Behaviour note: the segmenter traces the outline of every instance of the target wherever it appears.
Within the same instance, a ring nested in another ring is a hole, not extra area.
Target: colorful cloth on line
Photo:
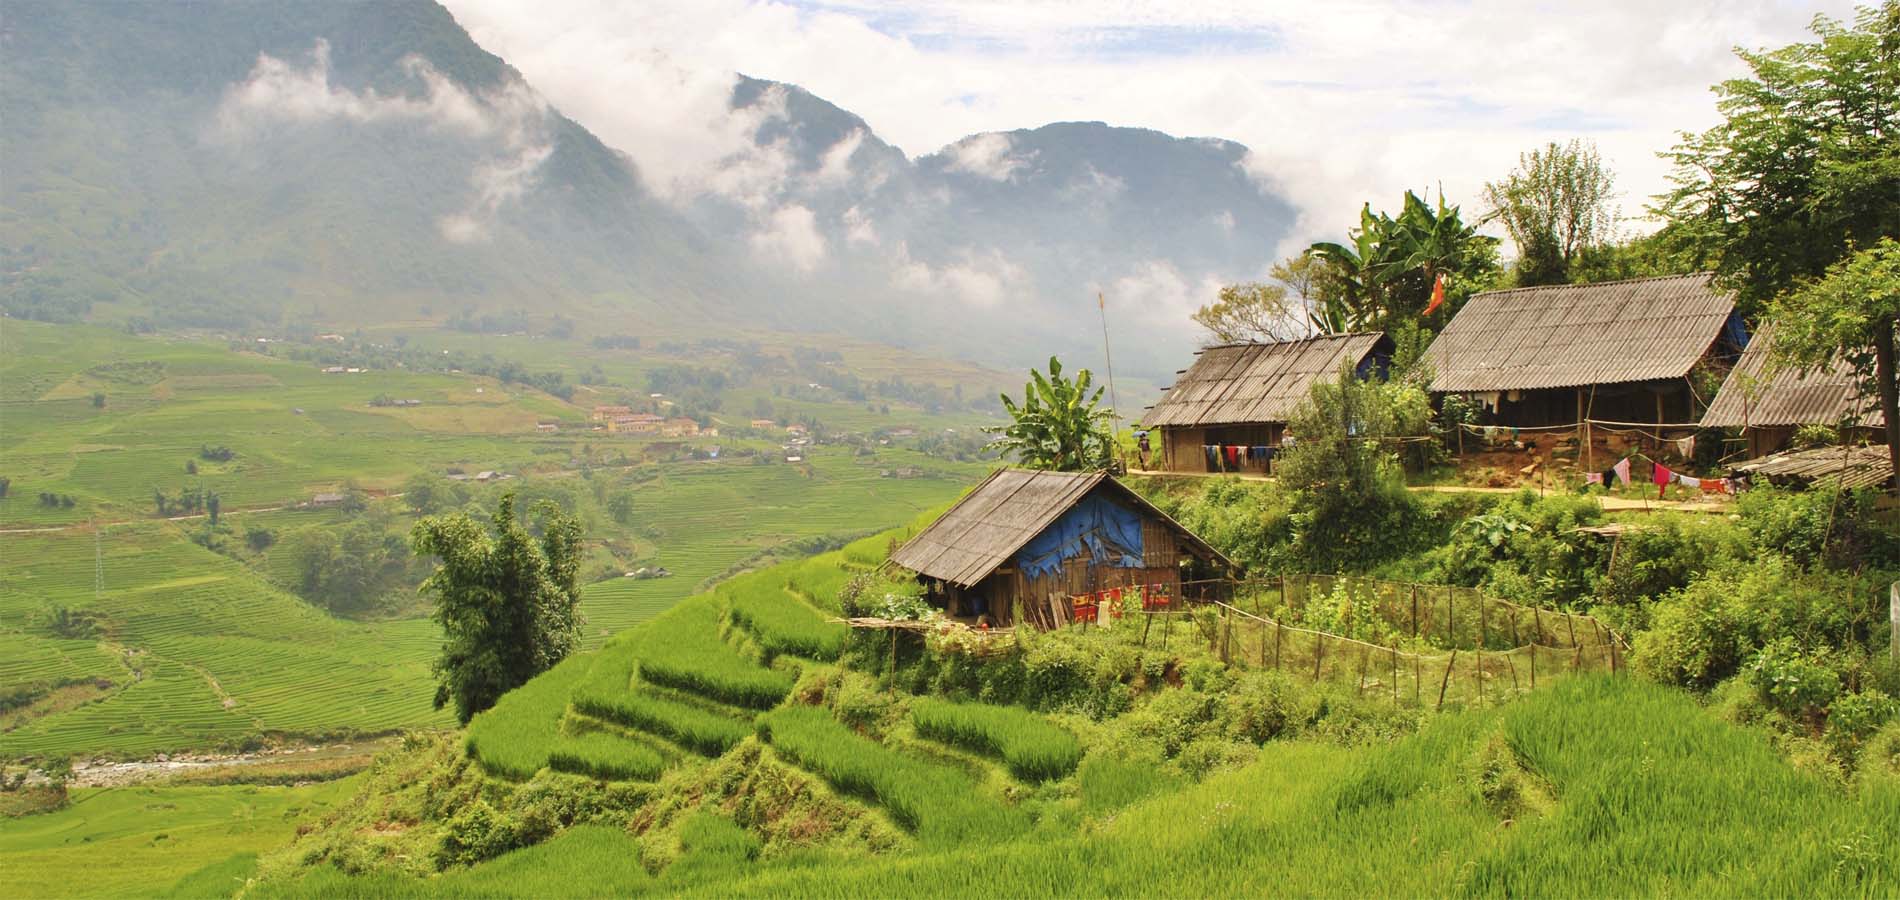
[[[1631,483],[1630,466],[1630,462],[1629,458],[1624,458],[1612,467],[1611,471],[1617,479],[1620,485],[1627,487]]]
[[[1605,473],[1597,472],[1595,473],[1585,473],[1585,485],[1605,485]]]
[[[1700,490],[1702,486],[1702,480],[1691,476],[1676,475],[1676,481],[1685,487],[1692,489]]]

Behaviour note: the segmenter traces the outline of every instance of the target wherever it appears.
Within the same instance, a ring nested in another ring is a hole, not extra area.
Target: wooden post
[[[1580,647],[1576,639],[1575,633],[1574,622],[1575,616],[1566,612],[1565,617],[1569,636],[1572,646]]]
[[[1315,660],[1314,665],[1313,679],[1316,681],[1320,678],[1321,666],[1325,640],[1325,632],[1316,632]]]
[[[1608,642],[1610,653],[1610,658],[1612,673],[1614,675],[1618,673],[1618,661],[1615,641],[1613,638]]]
[[[1574,645],[1573,664],[1572,668],[1573,674],[1581,670],[1581,664],[1582,650],[1581,645]]]
[[[1536,665],[1538,645],[1533,643],[1530,647],[1530,662],[1529,666],[1530,674],[1530,686],[1533,692],[1536,688],[1537,672]]]
[[[1165,651],[1167,647],[1174,617],[1172,609],[1170,611],[1163,613],[1166,618],[1164,620],[1164,632],[1162,648]]]
[[[1419,616],[1418,593],[1418,585],[1414,582],[1411,587],[1412,615],[1412,636],[1416,639],[1419,635]]]
[[[1488,639],[1487,619],[1485,607],[1485,598],[1480,592],[1477,599],[1479,611],[1480,625],[1480,639],[1477,646],[1481,649],[1487,645]]]
[[[1532,607],[1534,620],[1535,633],[1533,643],[1541,644],[1544,633],[1541,624],[1541,610],[1537,607]]]
[[[1520,690],[1515,668],[1514,661],[1508,652],[1505,657],[1511,675],[1514,695]]]
[[[1263,624],[1260,634],[1259,666],[1264,669],[1267,664],[1266,629]]]
[[[1362,650],[1362,656],[1357,693],[1359,696],[1363,697],[1368,664],[1369,651]]]
[[[896,675],[897,628],[891,628],[890,672],[889,694],[894,695]]]
[[[1153,612],[1150,610],[1143,610],[1144,618],[1144,626],[1142,630],[1141,641],[1141,645],[1145,650],[1149,629],[1152,624]]]
[[[1277,622],[1275,624],[1273,661],[1276,672],[1281,669],[1281,635],[1284,627]]]
[[[1510,612],[1511,638],[1513,646],[1522,646],[1516,621],[1516,607],[1512,606]]]
[[[1441,689],[1439,694],[1435,711],[1442,711],[1442,706],[1457,653],[1455,646],[1452,650],[1445,673],[1441,681]]]
[[[1391,668],[1391,690],[1395,704],[1399,702],[1398,681],[1398,655],[1395,648],[1389,648]]]

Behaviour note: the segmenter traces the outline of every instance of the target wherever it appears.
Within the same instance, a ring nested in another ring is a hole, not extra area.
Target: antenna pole
[[[1109,391],[1111,402],[1111,418],[1119,424],[1120,419],[1118,398],[1116,393],[1113,373],[1108,324],[1106,318],[1105,299],[1102,293],[1098,291],[1098,308],[1100,312],[1104,337],[1104,349]]]

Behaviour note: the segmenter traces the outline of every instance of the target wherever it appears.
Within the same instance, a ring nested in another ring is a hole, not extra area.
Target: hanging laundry
[[[1687,488],[1694,490],[1700,490],[1702,485],[1701,479],[1688,476],[1678,475],[1676,477],[1677,482]]]
[[[1239,468],[1241,464],[1241,455],[1242,447],[1235,445],[1230,445],[1225,448],[1229,465],[1234,468]]]
[[[1604,473],[1597,472],[1587,473],[1584,475],[1586,485],[1605,485],[1605,480]]]
[[[1630,463],[1630,458],[1624,458],[1614,465],[1610,471],[1615,475],[1620,485],[1626,487],[1631,484]]]
[[[1693,459],[1696,439],[1692,434],[1691,436],[1679,439],[1673,442],[1680,455],[1685,459]]]
[[[1677,477],[1675,473],[1660,463],[1655,463],[1653,469],[1652,482],[1660,486],[1665,486],[1670,483]]]
[[[1729,479],[1725,478],[1703,479],[1701,483],[1701,489],[1706,494],[1728,494],[1732,492]]]
[[[1203,445],[1202,449],[1207,467],[1211,471],[1218,470],[1220,465],[1217,453],[1218,448],[1210,445]]]

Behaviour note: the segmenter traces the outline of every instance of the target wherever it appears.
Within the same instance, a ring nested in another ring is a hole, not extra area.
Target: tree
[[[1330,283],[1326,273],[1327,264],[1308,251],[1273,264],[1269,271],[1270,283],[1251,282],[1223,287],[1215,303],[1200,307],[1190,318],[1207,329],[1215,344],[1265,340],[1272,342],[1297,340],[1328,332],[1327,323],[1320,313],[1319,302]]]
[[[210,492],[205,495],[204,503],[208,518],[208,524],[213,527],[217,526],[221,510],[221,498],[216,492]]]
[[[1014,456],[1020,464],[1034,468],[1062,471],[1093,471],[1108,467],[1111,460],[1113,440],[1108,427],[1111,413],[1098,407],[1104,390],[1098,387],[1091,394],[1092,374],[1088,369],[1080,369],[1073,380],[1063,378],[1059,359],[1050,357],[1047,376],[1031,368],[1031,380],[1025,384],[1023,403],[1019,406],[1006,394],[1000,395],[1003,406],[1013,420],[1011,425],[985,428],[986,433],[998,435],[991,446]]]
[[[635,503],[633,493],[627,490],[616,490],[608,497],[605,506],[611,518],[616,522],[623,525],[629,524],[633,517]]]
[[[1442,191],[1433,206],[1412,192],[1406,191],[1398,217],[1372,212],[1368,203],[1362,207],[1359,226],[1348,233],[1350,244],[1315,242],[1309,251],[1328,266],[1322,272],[1315,316],[1327,333],[1388,329],[1401,321],[1421,316],[1430,303],[1438,277],[1444,274],[1446,303],[1434,314],[1447,320],[1470,295],[1488,284],[1497,271],[1497,240],[1477,233],[1475,225],[1465,224],[1459,207],[1446,204]]]
[[[1900,390],[1896,386],[1895,331],[1900,325],[1900,242],[1885,237],[1872,247],[1858,252],[1829,268],[1824,276],[1773,300],[1770,314],[1777,328],[1770,369],[1794,369],[1806,373],[1829,367],[1844,359],[1864,381],[1873,385],[1885,423],[1887,447],[1897,477],[1891,488],[1900,495]]]
[[[1397,544],[1410,530],[1407,518],[1417,511],[1417,501],[1407,489],[1396,450],[1399,438],[1428,435],[1430,408],[1424,388],[1415,382],[1358,378],[1351,363],[1344,363],[1334,379],[1316,381],[1287,424],[1293,439],[1276,465],[1281,484],[1295,491],[1292,516],[1298,558],[1326,571],[1362,570],[1389,558],[1402,548]]]
[[[453,701],[459,722],[466,723],[477,713],[492,706],[500,696],[563,660],[579,642],[578,577],[582,533],[580,523],[550,502],[537,505],[541,534],[539,542],[516,517],[514,493],[504,493],[487,529],[464,512],[426,518],[415,524],[410,540],[417,555],[434,555],[440,562],[421,588],[436,599],[434,618],[444,629],[445,643],[434,667],[439,683],[434,702],[438,709]]]
[[[1735,290],[1743,309],[1751,312],[1807,279],[1819,277],[1854,246],[1873,246],[1881,237],[1900,237],[1900,106],[1900,0],[1889,0],[1877,8],[1862,8],[1852,29],[1818,15],[1810,29],[1818,40],[1763,52],[1737,51],[1752,73],[1715,86],[1723,122],[1700,134],[1685,134],[1666,157],[1674,161],[1674,190],[1660,197],[1656,212],[1710,250],[1721,283]]]
[[[1500,182],[1486,182],[1483,195],[1492,208],[1485,218],[1500,220],[1518,247],[1517,283],[1521,285],[1567,284],[1573,266],[1584,252],[1609,240],[1617,217],[1613,202],[1614,175],[1603,164],[1595,146],[1574,139],[1562,146],[1554,142],[1520,156],[1519,167]]]
[[[10,491],[11,481],[10,477],[0,476],[0,499],[6,498]]]
[[[106,395],[102,392],[94,392],[91,398],[91,403],[94,409],[101,409],[105,408],[107,401]]]

